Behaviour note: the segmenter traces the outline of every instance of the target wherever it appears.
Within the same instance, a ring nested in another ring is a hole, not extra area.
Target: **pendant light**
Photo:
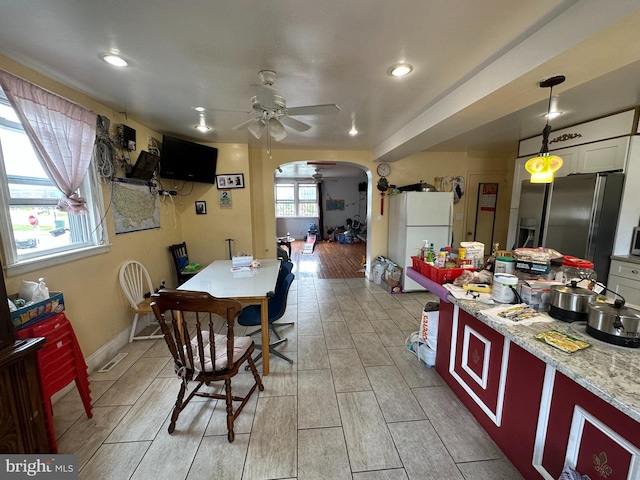
[[[542,133],[543,137],[541,150],[538,156],[530,159],[525,163],[525,168],[531,175],[530,183],[552,183],[554,172],[558,170],[562,165],[563,161],[559,156],[549,154],[548,147],[549,134],[551,130],[549,123],[549,115],[551,111],[552,91],[554,86],[561,84],[565,81],[565,76],[559,75],[548,78],[540,83],[540,88],[550,88],[546,124]]]

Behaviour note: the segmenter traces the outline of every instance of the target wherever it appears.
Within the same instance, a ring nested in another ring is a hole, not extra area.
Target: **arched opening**
[[[285,163],[278,166],[274,173],[275,223],[276,234],[285,250],[291,245],[291,255],[298,266],[298,276],[304,278],[362,278],[367,275],[364,266],[365,260],[370,263],[369,227],[371,218],[371,172],[364,166],[349,162],[308,160]],[[284,241],[288,237],[294,241]]]

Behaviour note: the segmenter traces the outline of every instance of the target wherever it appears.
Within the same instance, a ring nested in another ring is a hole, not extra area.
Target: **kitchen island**
[[[406,274],[441,298],[436,359],[436,370],[492,437],[526,479],[557,479],[565,463],[590,477],[613,479],[640,478],[640,350],[611,345],[597,340],[585,333],[585,324],[560,322],[542,314],[546,322],[529,324],[509,324],[482,313],[495,306],[471,300],[455,299],[443,288],[409,268]],[[535,334],[553,329],[591,343],[591,347],[571,354],[565,353],[534,338]]]

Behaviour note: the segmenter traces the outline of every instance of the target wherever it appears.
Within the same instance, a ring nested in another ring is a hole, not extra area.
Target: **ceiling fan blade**
[[[233,130],[239,130],[241,129],[249,126],[260,121],[262,117],[257,117],[250,119],[240,124],[233,127]]]
[[[320,105],[316,105],[304,106],[288,108],[286,110],[289,116],[304,115],[332,114],[340,111],[339,106],[335,104],[324,104]]]
[[[308,130],[312,127],[307,124],[287,116],[285,116],[279,119],[284,124],[300,132],[303,132]]]

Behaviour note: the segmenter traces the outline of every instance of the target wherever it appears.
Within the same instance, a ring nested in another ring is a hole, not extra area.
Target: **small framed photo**
[[[196,214],[201,215],[205,214],[207,213],[206,206],[206,202],[204,201],[197,201],[196,200],[195,205]]]
[[[245,188],[244,181],[244,175],[240,173],[238,174],[216,175],[217,188],[221,189]]]

